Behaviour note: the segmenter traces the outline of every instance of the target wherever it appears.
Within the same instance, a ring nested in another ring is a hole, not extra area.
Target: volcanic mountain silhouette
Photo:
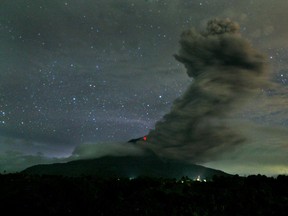
[[[76,160],[65,163],[61,163],[38,165],[32,166],[21,172],[27,174],[50,175],[75,176],[97,176],[107,178],[116,178],[120,177],[129,178],[141,176],[163,178],[180,178],[187,175],[190,178],[196,178],[197,176],[201,176],[201,178],[210,179],[215,175],[226,176],[230,174],[217,170],[179,160],[165,158],[161,158],[152,152],[148,151],[145,155],[139,156],[106,156],[94,159]],[[133,140],[129,142],[137,142],[137,138]]]

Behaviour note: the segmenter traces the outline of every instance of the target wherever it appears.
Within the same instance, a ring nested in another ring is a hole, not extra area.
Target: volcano
[[[228,174],[222,171],[213,169],[179,160],[165,158],[161,158],[152,152],[146,154],[141,156],[106,156],[94,159],[76,160],[64,163],[36,165],[23,170],[22,173],[29,174],[45,175],[78,176],[97,176],[105,178],[133,178],[141,176],[160,178],[179,178],[186,176],[193,179],[200,176],[203,179],[210,179],[214,176],[227,176]]]

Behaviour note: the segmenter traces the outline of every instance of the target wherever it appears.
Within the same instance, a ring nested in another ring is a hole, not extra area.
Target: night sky
[[[243,1],[221,0],[118,0],[85,0],[2,0],[0,4],[0,171],[18,171],[31,165],[71,160],[77,158],[87,158],[110,154],[114,155],[141,154],[141,149],[126,143],[130,139],[146,135],[163,116],[170,110],[174,100],[183,94],[189,85],[193,84],[193,79],[187,76],[185,67],[172,56],[179,52],[179,40],[182,31],[190,28],[205,29],[207,21],[216,17],[228,18],[239,23],[241,34],[266,56],[270,73],[269,80],[275,85],[268,88],[259,88],[257,93],[240,109],[230,115],[230,124],[246,138],[246,142],[202,164],[228,172],[241,174],[260,173],[271,175],[281,173],[288,173],[288,99],[287,95],[288,73],[288,36],[287,19],[288,3],[284,0],[251,0]]]

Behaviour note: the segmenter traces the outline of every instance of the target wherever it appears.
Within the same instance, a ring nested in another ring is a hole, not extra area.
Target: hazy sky
[[[174,59],[173,54],[178,53],[180,35],[183,30],[193,27],[200,29],[205,28],[207,21],[215,17],[224,18],[228,17],[241,25],[240,33],[246,38],[259,50],[265,54],[270,65],[271,79],[277,86],[270,89],[262,89],[240,110],[231,115],[231,124],[247,138],[247,142],[209,162],[205,165],[233,173],[245,174],[258,172],[269,174],[288,172],[288,99],[287,95],[288,73],[288,36],[287,19],[288,3],[284,0],[247,0],[242,1],[226,0],[116,0],[48,0],[0,0],[0,170],[19,170],[36,163],[58,161],[80,152],[80,157],[109,154],[138,154],[139,150],[124,144],[127,140],[145,135],[165,113],[169,111],[174,100],[182,94],[193,80],[187,76],[185,67]]]

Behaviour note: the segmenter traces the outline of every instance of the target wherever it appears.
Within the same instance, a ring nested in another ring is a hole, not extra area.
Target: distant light
[[[201,176],[199,174],[195,180],[197,181],[201,181]]]
[[[143,140],[146,141],[147,139],[146,135],[145,137],[144,135]]]

